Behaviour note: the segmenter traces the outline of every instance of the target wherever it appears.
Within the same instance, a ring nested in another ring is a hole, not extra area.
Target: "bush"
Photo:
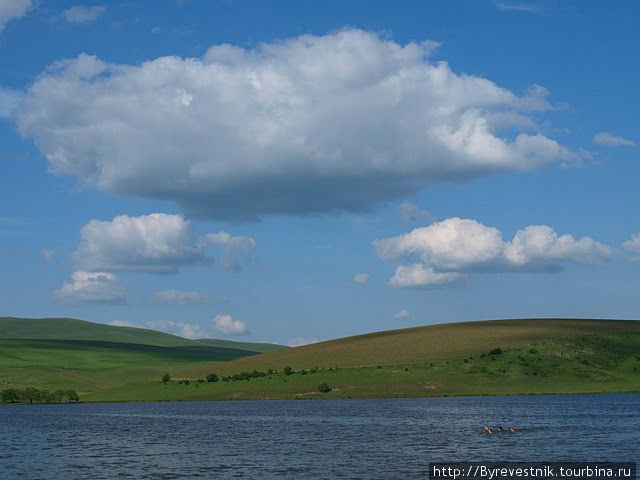
[[[492,355],[498,355],[503,353],[503,350],[499,347],[493,348],[495,349],[490,350],[489,354]]]
[[[15,389],[6,389],[1,392],[0,397],[1,398],[3,403],[15,403],[20,402],[21,398],[21,396],[19,390]]]
[[[206,381],[210,383],[214,383],[219,381],[219,379],[218,375],[214,373],[211,373],[206,376]]]
[[[165,385],[171,381],[171,378],[169,374],[167,373],[162,376],[161,381]]]
[[[290,367],[288,366],[283,368],[283,373],[286,375],[290,375],[294,373],[294,370]]]
[[[321,383],[318,387],[319,392],[323,393],[327,393],[332,391],[331,387],[326,383]]]

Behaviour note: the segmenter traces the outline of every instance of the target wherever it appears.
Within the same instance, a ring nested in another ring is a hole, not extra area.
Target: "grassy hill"
[[[238,342],[216,339],[205,339],[191,340],[154,330],[130,327],[105,325],[71,318],[49,318],[33,319],[9,317],[0,317],[0,338],[11,339],[67,340],[85,340],[161,346],[169,347],[184,346],[215,346],[230,349],[237,349],[245,352],[260,353],[286,348],[280,345],[264,343]]]
[[[0,388],[32,386],[49,389],[73,388],[89,394],[94,394],[106,388],[127,389],[132,385],[146,384],[155,381],[168,371],[179,375],[181,371],[195,368],[199,365],[209,365],[284,347],[276,345],[208,339],[204,340],[190,340],[164,333],[145,329],[112,326],[65,318],[28,319],[5,317],[0,319]]]
[[[256,368],[281,368],[287,365],[296,368],[329,367],[352,367],[419,364],[481,354],[495,347],[512,348],[542,340],[563,337],[574,337],[589,333],[640,333],[640,321],[565,319],[514,319],[442,324],[378,332],[338,339],[270,353],[256,357],[240,359],[218,367],[223,374]]]
[[[247,350],[225,347],[226,343],[216,340],[191,341],[143,330],[138,337],[164,345],[81,339],[1,339],[5,334],[0,321],[0,385],[31,385],[41,388],[76,388],[84,401],[249,399],[304,398],[350,398],[373,397],[606,392],[640,391],[640,321],[564,319],[521,319],[445,324],[379,332],[253,355]],[[212,371],[221,377],[236,375],[236,380],[211,383],[202,381]],[[167,385],[160,384],[160,376],[167,371],[175,379]],[[321,383],[329,384],[330,392],[319,392]],[[284,367],[291,367],[293,373],[285,374]],[[253,344],[235,344],[247,348]],[[126,331],[118,334],[129,335],[133,332]]]

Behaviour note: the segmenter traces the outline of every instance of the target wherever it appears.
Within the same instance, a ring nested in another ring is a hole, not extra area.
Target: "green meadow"
[[[640,391],[640,321],[541,319],[487,321],[437,325],[372,333],[295,348],[269,347],[278,349],[258,354],[261,345],[212,340],[191,341],[156,332],[136,329],[123,330],[127,342],[115,331],[103,329],[121,329],[126,327],[97,326],[103,337],[89,341],[91,323],[81,322],[84,338],[64,339],[59,336],[78,336],[66,318],[66,329],[46,332],[47,338],[8,338],[0,319],[0,388],[32,386],[49,389],[77,389],[82,401],[155,401],[258,399],[358,398],[616,392]],[[207,382],[205,376],[216,372],[219,381]],[[164,384],[159,380],[167,372],[172,380]],[[332,391],[321,393],[320,384],[327,384]],[[247,379],[223,381],[234,375]],[[135,343],[137,333],[139,342],[152,341],[156,344]],[[57,320],[49,320],[48,326],[54,326]],[[32,320],[13,320],[14,324]]]

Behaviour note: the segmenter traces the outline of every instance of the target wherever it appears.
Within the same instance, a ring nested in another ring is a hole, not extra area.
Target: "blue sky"
[[[630,318],[639,317],[640,221],[636,212],[638,168],[639,47],[635,34],[640,7],[636,2],[542,2],[472,1],[450,2],[309,2],[187,1],[90,3],[0,0],[0,294],[1,316],[69,316],[98,322],[154,328],[189,337],[209,336],[295,344],[391,328],[477,319],[548,316]]]

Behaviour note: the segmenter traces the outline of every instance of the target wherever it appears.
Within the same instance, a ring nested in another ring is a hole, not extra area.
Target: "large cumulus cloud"
[[[373,245],[381,259],[394,262],[413,260],[411,265],[398,265],[389,285],[399,287],[428,287],[460,281],[466,272],[558,272],[565,263],[595,263],[606,261],[613,253],[609,247],[588,237],[576,238],[568,234],[559,235],[554,229],[545,225],[534,225],[518,230],[511,241],[504,242],[501,231],[473,220],[454,217],[423,227],[417,228],[403,235],[374,241]]]
[[[338,210],[367,210],[379,203],[404,196],[432,182],[465,179],[500,171],[523,170],[573,156],[567,149],[536,131],[532,112],[550,109],[545,90],[539,86],[520,96],[484,78],[454,73],[446,63],[429,61],[434,42],[399,44],[362,30],[345,30],[323,36],[307,35],[246,50],[232,45],[215,45],[201,58],[162,57],[137,65],[110,64],[87,54],[53,64],[32,85],[15,117],[22,135],[33,138],[54,172],[75,176],[82,182],[110,192],[175,201],[190,215],[234,219],[255,219],[268,214],[300,214]]]

